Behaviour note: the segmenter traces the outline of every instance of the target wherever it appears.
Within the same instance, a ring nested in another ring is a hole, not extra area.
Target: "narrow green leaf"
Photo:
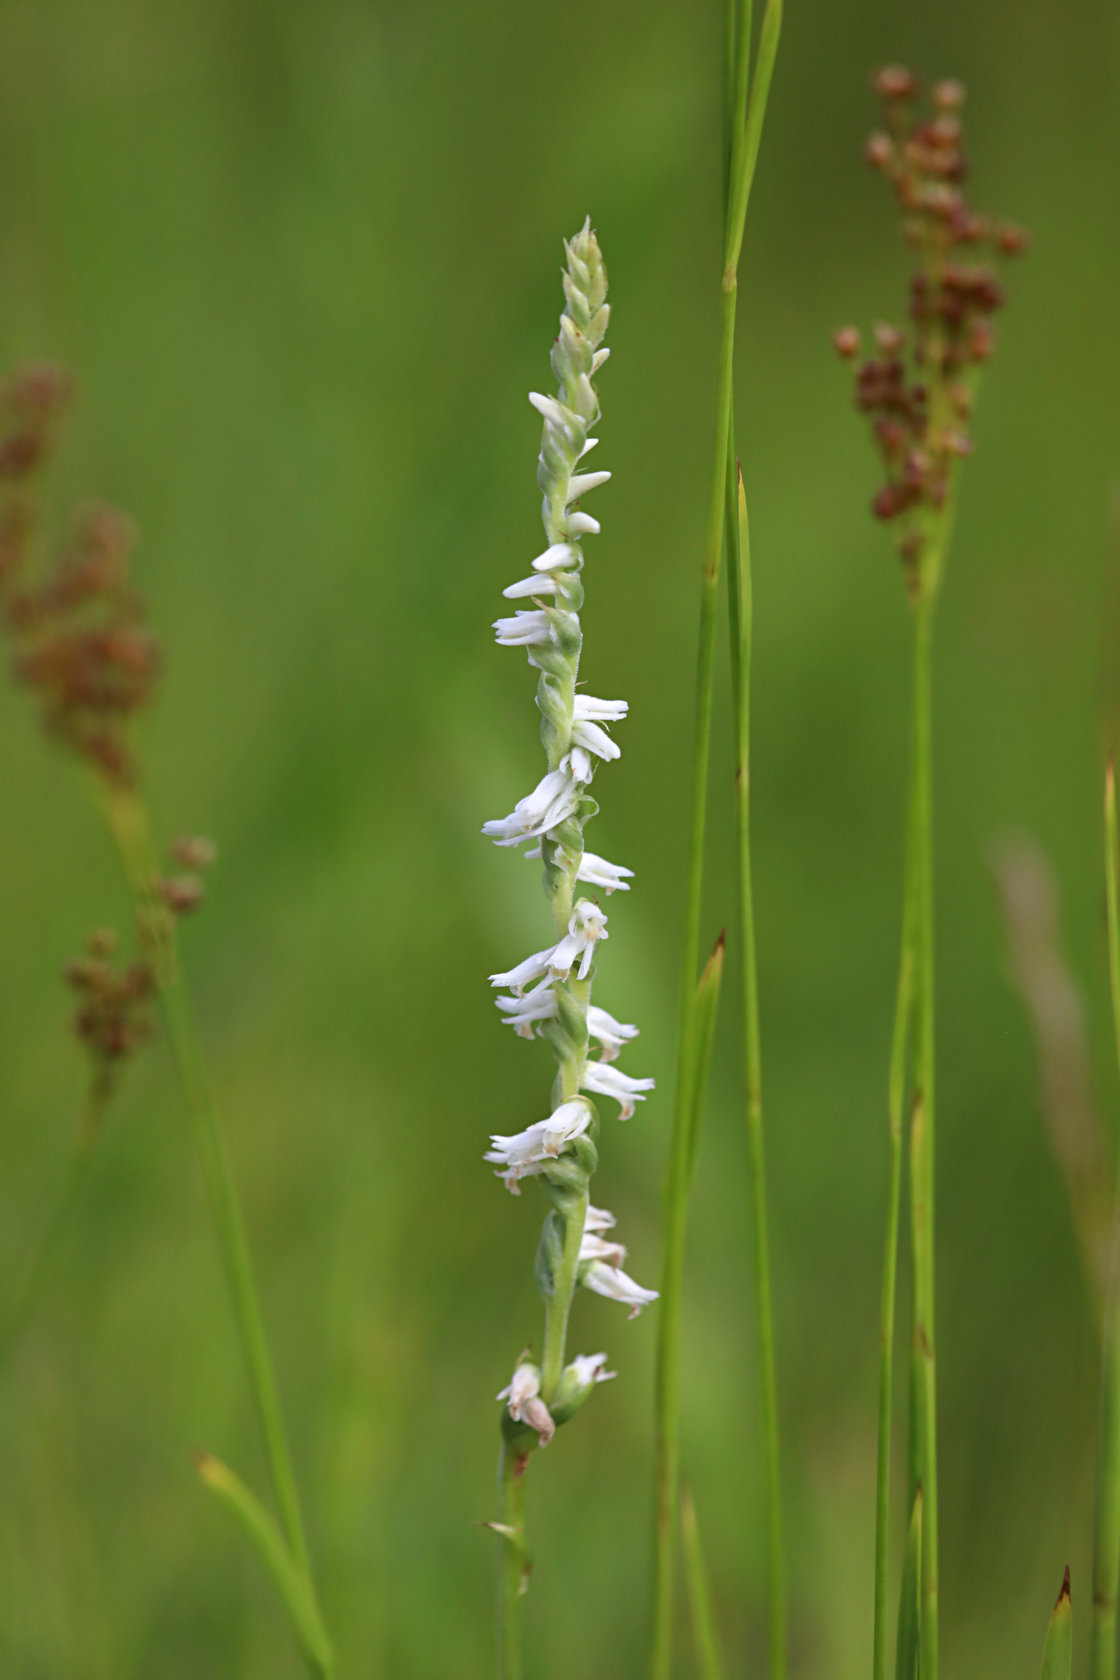
[[[919,1666],[921,1618],[922,1491],[919,1486],[914,1500],[901,1581],[898,1626],[896,1670],[896,1680],[918,1680]]]
[[[1042,1680],[1070,1680],[1072,1668],[1072,1610],[1070,1592],[1070,1573],[1067,1565],[1060,1593],[1050,1620],[1043,1663]]]
[[[689,1488],[683,1485],[681,1492],[680,1520],[686,1560],[687,1581],[699,1680],[725,1680],[725,1672],[720,1651],[708,1575],[700,1538],[694,1503]]]
[[[715,1029],[724,963],[725,935],[722,931],[698,981],[695,1000],[690,1064],[690,1108],[686,1187],[691,1185],[696,1163],[709,1082]]]
[[[260,1501],[228,1466],[208,1453],[199,1453],[195,1465],[203,1482],[238,1519],[269,1572],[289,1613],[300,1648],[314,1671],[323,1676],[333,1673],[333,1659],[329,1641],[320,1619],[309,1583],[296,1566],[273,1518]]]

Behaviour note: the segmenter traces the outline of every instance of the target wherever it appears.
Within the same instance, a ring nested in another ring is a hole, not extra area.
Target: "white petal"
[[[645,1289],[619,1268],[593,1261],[583,1278],[584,1285],[603,1296],[631,1306],[630,1318],[637,1316],[641,1309],[658,1298],[658,1292]]]
[[[573,500],[577,499],[591,490],[609,481],[612,475],[610,471],[602,470],[572,476],[569,484],[568,499]]]
[[[602,887],[609,894],[616,890],[629,890],[628,882],[622,877],[632,877],[634,872],[626,867],[611,863],[595,854],[584,851],[577,874],[577,879],[586,883]]]
[[[584,694],[577,694],[574,701],[573,716],[575,720],[603,722],[619,721],[625,718],[628,712],[628,702],[624,700],[607,700]]]
[[[576,551],[567,543],[558,543],[552,545],[530,563],[533,570],[543,572],[566,568],[576,563],[578,556]]]
[[[500,618],[493,623],[497,644],[508,646],[524,646],[550,642],[553,638],[552,624],[546,612],[542,610],[519,611],[511,617]]]
[[[577,744],[566,757],[574,780],[581,783],[588,783],[592,778],[594,769],[591,757],[587,750]]]
[[[574,724],[572,734],[573,743],[594,753],[605,760],[613,760],[621,757],[621,749],[598,723],[580,720]]]
[[[510,971],[494,974],[489,977],[490,985],[506,989],[521,990],[535,980],[547,974],[555,947],[551,947],[529,957]]]
[[[599,521],[582,511],[576,511],[568,514],[565,521],[568,531],[571,535],[578,536],[588,534],[598,534],[601,529]]]
[[[598,444],[599,440],[594,437],[589,437],[575,459],[579,460]]]
[[[504,597],[511,599],[539,596],[556,593],[560,586],[552,575],[536,575],[516,582],[502,590]]]

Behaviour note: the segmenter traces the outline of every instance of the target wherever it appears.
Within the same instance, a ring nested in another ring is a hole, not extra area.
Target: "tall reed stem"
[[[1114,1222],[1105,1301],[1100,1434],[1098,1453],[1094,1551],[1094,1598],[1091,1645],[1091,1680],[1115,1680],[1117,1597],[1120,1580],[1120,1292],[1117,1275],[1117,1234]],[[1119,865],[1114,769],[1110,763],[1105,785],[1105,855],[1110,989],[1117,1054],[1120,1059],[1120,908],[1118,904],[1117,872]]]
[[[931,652],[934,587],[922,587],[915,609],[913,749],[914,793],[911,814],[914,870],[911,909],[915,983],[914,1008],[914,1059],[910,1146],[911,1225],[913,1279],[911,1463],[910,1500],[922,1490],[921,1604],[921,1669],[923,1680],[938,1680],[938,1626],[936,1392],[934,1292],[935,1259],[934,1146],[934,1015],[932,822]],[[935,579],[940,565],[934,565],[931,552],[927,576]]]
[[[664,1192],[665,1231],[655,1384],[655,1471],[654,1567],[650,1674],[653,1680],[670,1680],[679,1464],[679,1373],[690,1144],[698,1066],[696,983],[699,959],[718,591],[723,542],[728,463],[732,436],[733,370],[738,268],[746,215],[781,24],[782,0],[767,0],[752,84],[750,76],[752,9],[749,0],[731,1],[727,32],[728,51],[735,59],[725,78],[732,107],[729,124],[717,379],[715,445],[702,566],[685,925],[680,976],[679,1043],[673,1126]],[[756,1217],[756,1246],[767,1238]]]
[[[759,1015],[750,830],[750,739],[753,597],[748,513],[743,478],[729,448],[727,471],[727,508],[729,615],[734,726],[738,875],[743,974],[742,1046],[752,1214],[756,1337],[763,1435],[768,1604],[768,1651],[770,1680],[783,1680],[786,1670],[785,1575],[782,1521],[778,1410],[769,1250],[769,1228],[764,1144]]]
[[[157,915],[151,918],[152,926],[160,929],[160,946],[156,951],[159,993],[168,1036],[196,1138],[211,1215],[230,1294],[283,1531],[297,1569],[305,1579],[313,1608],[319,1613],[297,1486],[241,1208],[226,1147],[208,1084],[190,1004],[181,974],[174,925]],[[114,793],[106,801],[109,824],[125,874],[143,913],[151,907],[154,858],[147,810],[134,795]],[[333,1660],[323,1659],[315,1665],[326,1680],[333,1674]]]

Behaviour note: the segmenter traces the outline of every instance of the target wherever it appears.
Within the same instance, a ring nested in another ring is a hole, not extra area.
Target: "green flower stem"
[[[580,1249],[589,1198],[585,1191],[582,1196],[574,1199],[565,1216],[565,1233],[562,1262],[554,1278],[554,1292],[546,1307],[545,1339],[541,1367],[541,1394],[547,1406],[551,1400],[566,1364],[566,1339],[568,1322],[576,1285]]]
[[[1114,1229],[1105,1308],[1102,1395],[1098,1456],[1093,1569],[1094,1598],[1091,1643],[1091,1680],[1115,1680],[1117,1597],[1120,1581],[1120,1291],[1117,1286],[1117,1243]],[[1117,1052],[1120,1059],[1120,914],[1117,879],[1119,859],[1114,771],[1111,764],[1105,780],[1105,850],[1110,990]]]
[[[934,1042],[931,707],[933,588],[923,588],[915,607],[915,633],[913,742],[914,794],[911,811],[913,874],[912,918],[915,990],[914,1047],[914,1084],[911,1114],[910,1164],[913,1267],[912,1421],[910,1498],[922,1489],[921,1614],[921,1669],[923,1680],[938,1680],[938,1629],[936,1389],[934,1290],[935,1218],[934,1191]],[[928,577],[938,577],[940,549],[930,545]]]
[[[885,1680],[888,1612],[887,1604],[891,1425],[893,1396],[893,1368],[898,1239],[900,1217],[907,1040],[912,1001],[913,953],[911,946],[910,886],[913,869],[909,856],[906,867],[904,926],[891,1057],[888,1101],[889,1139],[888,1205],[884,1249],[880,1331],[881,1347],[877,1455],[873,1680]]]
[[[113,794],[106,802],[109,824],[128,880],[157,940],[156,958],[161,1002],[171,1047],[195,1131],[209,1204],[234,1311],[282,1525],[296,1568],[306,1580],[311,1601],[318,1615],[308,1549],[295,1477],[241,1209],[225,1144],[206,1077],[188,996],[181,976],[174,925],[152,901],[151,883],[155,873],[147,810],[133,795]]]
[[[743,479],[729,452],[727,479],[729,512],[733,492],[735,509],[728,521],[729,560],[728,573],[735,750],[735,775],[740,921],[743,959],[743,1051],[746,1118],[751,1187],[756,1330],[765,1468],[765,1509],[768,1567],[768,1650],[770,1680],[785,1680],[786,1659],[785,1569],[782,1524],[778,1407],[775,1363],[763,1119],[760,1038],[750,830],[750,691],[753,603],[748,513]]]
[[[501,1521],[498,1527],[502,1548],[498,1581],[497,1632],[499,1680],[521,1680],[521,1624],[519,1605],[526,1587],[528,1571],[524,1521],[526,1456],[517,1454],[503,1438],[499,1460],[499,1489]]]
[[[729,19],[726,38],[736,63],[726,80],[734,105],[728,125],[729,155],[725,165],[726,194],[713,466],[702,567],[685,920],[680,979],[678,1060],[673,1125],[664,1190],[664,1244],[655,1382],[655,1459],[654,1558],[650,1680],[669,1680],[671,1666],[677,1491],[679,1472],[679,1371],[690,1142],[698,1052],[696,979],[699,961],[718,589],[724,532],[726,477],[732,434],[733,366],[739,256],[781,22],[782,0],[768,0],[762,23],[758,58],[752,84],[748,75],[752,18],[750,5],[740,0],[735,21]]]

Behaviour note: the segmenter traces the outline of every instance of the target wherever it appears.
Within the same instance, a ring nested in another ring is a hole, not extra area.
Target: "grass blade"
[[[261,1502],[229,1467],[210,1454],[202,1453],[197,1458],[196,1467],[203,1482],[236,1517],[268,1570],[289,1613],[299,1645],[313,1673],[325,1680],[334,1673],[331,1647],[320,1618],[308,1578],[295,1564],[275,1521]]]
[[[901,1581],[897,1637],[896,1680],[919,1680],[922,1595],[922,1551],[923,1497],[920,1487],[915,1494]]]
[[[699,1532],[694,1503],[689,1489],[685,1485],[681,1493],[681,1525],[698,1673],[701,1680],[725,1680],[725,1672],[720,1651],[708,1575]]]
[[[1109,1265],[1104,1318],[1103,1376],[1097,1474],[1093,1570],[1093,1611],[1090,1672],[1094,1680],[1112,1680],[1115,1674],[1117,1597],[1120,1580],[1120,1293],[1117,1288],[1116,1246],[1114,1233]],[[1117,875],[1120,866],[1114,770],[1110,762],[1106,775],[1104,819],[1109,971],[1114,1028],[1118,1057],[1120,1053],[1120,910]]]
[[[1072,1668],[1072,1610],[1070,1592],[1070,1573],[1067,1565],[1059,1596],[1050,1620],[1043,1663],[1042,1680],[1070,1680]]]
[[[722,931],[697,983],[694,1007],[695,1036],[693,1064],[690,1073],[692,1108],[686,1181],[686,1188],[690,1188],[695,1170],[710,1075],[714,1038],[724,965],[725,935]]]

